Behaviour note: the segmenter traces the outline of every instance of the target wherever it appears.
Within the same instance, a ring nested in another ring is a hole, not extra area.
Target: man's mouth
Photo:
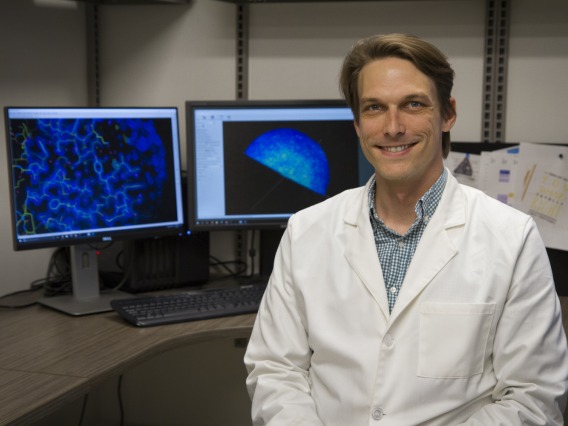
[[[409,148],[415,144],[406,144],[408,145],[392,146],[381,146],[380,149],[390,152],[394,153],[401,152]]]

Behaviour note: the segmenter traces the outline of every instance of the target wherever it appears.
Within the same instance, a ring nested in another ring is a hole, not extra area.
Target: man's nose
[[[402,121],[399,111],[395,110],[389,110],[385,115],[384,130],[384,134],[392,137],[404,134],[405,131],[405,127]]]

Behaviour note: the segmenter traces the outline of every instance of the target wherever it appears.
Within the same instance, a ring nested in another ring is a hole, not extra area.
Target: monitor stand
[[[87,245],[75,245],[70,247],[72,282],[72,294],[68,295],[49,297],[44,297],[38,301],[41,305],[75,316],[79,316],[112,311],[110,301],[116,299],[132,297],[132,295],[116,291],[101,292],[99,288],[99,276],[97,256],[97,251],[94,247]]]

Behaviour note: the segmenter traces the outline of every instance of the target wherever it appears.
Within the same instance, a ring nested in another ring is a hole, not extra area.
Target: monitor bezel
[[[194,111],[198,109],[211,108],[215,109],[270,108],[278,109],[295,108],[312,108],[349,109],[345,101],[340,99],[303,99],[297,100],[290,99],[286,100],[192,100],[185,102],[186,122],[186,132],[187,142],[186,146],[187,168],[187,186],[188,200],[187,209],[188,227],[192,232],[207,231],[267,230],[285,229],[289,218],[293,213],[272,218],[263,218],[256,221],[252,220],[245,223],[228,223],[220,222],[216,224],[200,223],[197,213],[197,202],[195,156],[195,132]]]
[[[185,214],[186,204],[181,192],[184,181],[182,174],[181,153],[181,140],[179,130],[179,124],[180,118],[178,108],[173,106],[133,106],[91,107],[84,106],[74,107],[51,106],[4,106],[4,116],[6,143],[6,151],[8,170],[8,178],[10,197],[10,208],[12,243],[14,251],[20,251],[78,245],[86,245],[145,238],[157,238],[166,236],[183,235],[187,229]],[[26,110],[30,111],[51,110],[75,112],[104,111],[118,112],[123,111],[149,112],[159,110],[172,112],[175,120],[175,133],[172,148],[173,159],[177,172],[173,170],[175,181],[175,188],[179,214],[177,220],[169,225],[160,223],[139,228],[124,228],[107,231],[102,231],[92,235],[82,235],[77,238],[55,238],[32,240],[21,242],[16,228],[17,222],[15,209],[14,176],[12,170],[13,162],[12,149],[10,137],[10,112],[14,110]]]

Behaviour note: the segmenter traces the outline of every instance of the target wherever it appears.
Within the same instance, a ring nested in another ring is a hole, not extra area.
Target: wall
[[[0,4],[0,54],[2,58],[0,69],[0,104],[2,108],[6,106],[46,105],[77,106],[86,103],[86,32],[84,7],[71,2],[35,2],[31,0],[3,0]],[[4,120],[0,120],[0,134],[3,142],[0,151],[0,224],[0,269],[3,279],[0,288],[0,295],[13,291],[28,288],[31,282],[45,276],[51,250],[40,250],[16,253],[12,249],[12,237],[10,223],[7,161],[6,157]]]
[[[508,81],[506,137],[508,141],[563,143],[568,143],[568,136],[562,124],[566,119],[564,100],[568,97],[568,85],[566,81],[568,70],[568,2],[557,0],[544,0],[537,2],[526,0],[515,0],[511,13],[510,52]]]
[[[236,33],[234,5],[216,1],[198,1],[185,5],[146,5],[142,6],[118,5],[100,7],[100,19],[101,105],[108,106],[134,105],[138,106],[157,105],[177,106],[180,114],[180,140],[185,142],[184,101],[191,99],[201,99],[205,100],[235,98],[235,63]],[[182,142],[182,163],[185,168],[185,146]]]
[[[458,106],[458,121],[452,132],[453,141],[475,141],[480,139],[485,10],[483,2],[476,0],[434,0],[428,1],[347,2],[250,5],[250,98],[338,98],[337,73],[344,53],[357,38],[376,33],[411,32],[437,43],[447,54],[456,71],[454,95]],[[184,101],[188,99],[225,99],[235,97],[235,5],[215,0],[196,0],[186,5],[125,5],[100,6],[101,79],[101,104],[107,106],[130,105],[174,105],[180,109],[180,136],[185,141]],[[0,5],[0,45],[5,59],[0,71],[0,105],[83,105],[87,101],[85,4],[66,0],[5,0]],[[511,9],[509,80],[507,99],[506,141],[565,142],[564,129],[556,124],[564,118],[561,102],[568,94],[565,78],[568,62],[567,3],[560,0],[544,0],[537,4],[529,0],[516,0]],[[10,228],[4,225],[0,230],[0,267],[6,277],[0,295],[28,287],[30,282],[45,275],[50,250],[15,253],[12,249]],[[0,149],[0,196],[5,202],[0,211],[0,221],[9,224],[7,176],[5,149]],[[227,258],[233,255],[230,235],[214,235],[212,247],[218,257]],[[182,159],[185,166],[185,149],[182,145]],[[0,131],[5,134],[2,121]]]
[[[472,141],[480,140],[481,130],[481,109],[485,11],[483,2],[476,0],[461,0],[457,1],[424,1],[342,2],[325,4],[307,3],[297,5],[275,4],[250,7],[250,98],[339,98],[338,73],[344,55],[356,39],[380,33],[401,32],[411,33],[424,38],[438,45],[447,55],[456,72],[454,95],[457,100],[459,120],[452,131],[453,140]]]
[[[458,122],[452,132],[453,139],[459,141],[480,140],[485,15],[484,2],[477,0],[408,1],[259,4],[250,6],[250,98],[338,98],[337,74],[344,53],[357,38],[375,33],[410,32],[436,42],[447,54],[457,73],[454,92],[458,105]],[[225,99],[235,97],[235,5],[213,0],[195,0],[188,5],[100,6],[101,68],[101,103],[106,106],[174,105],[180,108],[181,141],[186,139],[182,103],[187,99]],[[87,101],[84,5],[65,0],[66,8],[41,7],[30,0],[3,0],[0,4],[0,46],[4,63],[0,70],[0,104],[81,105]],[[230,424],[238,426],[250,424],[241,362],[243,349],[234,347],[231,341],[175,350],[126,373],[124,385],[127,413],[133,413],[136,424],[186,425],[199,418],[199,426]],[[568,93],[568,4],[563,0],[515,0],[512,6],[506,139],[510,141],[567,142],[561,123],[565,116],[562,102]],[[0,228],[0,265],[4,278],[0,294],[27,287],[30,281],[45,275],[49,250],[13,253],[9,228],[5,225]],[[110,381],[93,391],[88,403],[86,424],[109,424],[116,421],[116,381]],[[224,359],[230,367],[220,375],[236,385],[223,394],[219,373],[211,384],[189,382],[196,363],[212,375]],[[5,224],[9,222],[5,150],[0,150],[0,196],[4,201],[0,206],[0,221]],[[82,400],[37,424],[76,424]],[[214,235],[213,248],[222,257],[232,256],[232,250],[224,248],[232,236]],[[224,411],[225,407],[237,408],[230,423],[207,417],[207,413]],[[178,370],[182,379],[171,383],[172,389],[167,389],[163,377],[175,377]],[[167,414],[173,400],[177,409]],[[185,396],[187,406],[181,406]]]

